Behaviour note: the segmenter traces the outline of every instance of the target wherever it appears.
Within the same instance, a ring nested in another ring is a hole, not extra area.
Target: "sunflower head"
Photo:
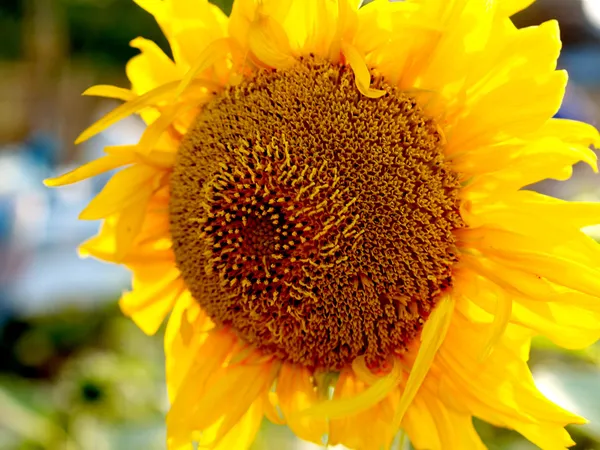
[[[362,354],[375,366],[406,350],[407,345],[417,336],[441,292],[452,285],[451,268],[458,258],[453,231],[463,225],[459,212],[459,178],[444,161],[442,133],[434,120],[426,117],[413,98],[379,79],[373,84],[386,94],[378,99],[365,97],[357,90],[351,68],[305,57],[289,69],[262,72],[227,90],[204,108],[181,143],[171,179],[170,219],[175,259],[190,292],[218,325],[230,325],[242,339],[286,361],[324,369],[341,369]]]
[[[287,423],[300,438],[359,449],[389,448],[397,432],[406,432],[417,449],[484,448],[472,426],[472,416],[516,430],[542,448],[562,448],[573,444],[563,426],[584,420],[552,404],[537,391],[526,363],[532,336],[543,335],[568,348],[586,347],[600,337],[600,249],[580,229],[599,220],[598,204],[564,202],[524,189],[542,178],[568,179],[576,162],[583,161],[596,169],[596,156],[589,146],[598,142],[598,131],[585,124],[552,118],[562,102],[567,74],[555,70],[561,43],[555,21],[520,30],[509,19],[531,0],[376,0],[363,6],[348,0],[235,0],[230,18],[205,0],[136,0],[158,20],[172,47],[172,60],[154,44],[139,37],[131,43],[142,51],[126,66],[132,89],[98,85],[86,93],[122,99],[124,103],[82,134],[81,142],[130,114],[139,113],[149,126],[137,145],[109,147],[105,157],[47,183],[66,184],[124,165],[80,217],[105,220],[99,235],[83,245],[81,253],[128,266],[133,272],[133,288],[121,298],[122,310],[150,334],[170,312],[165,338],[168,386],[172,405],[167,420],[169,448],[187,450],[192,441],[209,448],[248,448],[264,415],[276,423]]]

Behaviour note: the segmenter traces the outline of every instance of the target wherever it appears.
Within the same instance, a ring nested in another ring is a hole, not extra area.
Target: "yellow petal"
[[[198,402],[202,400],[208,382],[212,375],[222,373],[221,366],[233,348],[237,340],[228,330],[215,330],[208,333],[197,333],[193,329],[192,338],[202,338],[198,347],[189,345],[194,341],[186,339],[182,335],[181,347],[166,349],[168,368],[167,372],[169,392],[173,402],[167,418],[167,439],[169,449],[182,447],[191,444],[194,425],[190,421],[190,416],[193,411],[201,406]],[[183,334],[184,328],[180,328],[179,332]],[[175,380],[171,377],[175,375]]]
[[[242,405],[254,398],[252,405],[257,405],[259,409],[254,412],[253,418],[251,424],[244,424],[244,418],[248,409],[244,409],[239,411],[228,411],[223,419],[220,423],[214,438],[207,437],[199,442],[200,447],[205,443],[210,446],[214,445],[218,448],[223,450],[233,448],[229,446],[229,442],[240,442],[239,438],[243,437],[244,441],[248,444],[252,441],[264,416],[263,412],[262,401],[264,392],[269,389],[273,381],[280,363],[270,363],[270,370],[266,370],[269,365],[263,368],[262,379],[251,389],[244,392],[237,399]],[[242,424],[244,431],[243,435],[239,435],[240,431],[240,423]]]
[[[335,31],[331,39],[328,51],[328,59],[335,64],[339,63],[342,55],[341,43],[345,41],[353,45],[353,40],[358,28],[358,17],[357,12],[358,8],[358,4],[352,0],[339,0],[333,4],[337,3],[337,18],[334,29]]]
[[[133,288],[131,292],[124,293],[119,302],[121,309],[125,315],[130,317],[146,334],[154,334],[174,305],[178,297],[183,292],[183,285],[177,268],[159,264],[152,267],[148,267],[134,274],[133,281]]]
[[[524,436],[533,442],[538,446],[546,450],[567,450],[575,444],[566,430],[560,427],[543,425],[525,423],[521,423],[514,428]]]
[[[391,372],[380,378],[372,385],[355,396],[347,398],[342,398],[324,401],[319,404],[310,407],[300,412],[299,416],[319,417],[333,419],[356,414],[369,409],[384,399],[402,380],[404,374],[400,362],[395,358]],[[289,421],[296,420],[293,416]]]
[[[116,154],[99,158],[61,176],[44,180],[45,186],[53,187],[66,185],[78,182],[83,180],[120,167],[134,162],[135,158],[131,155],[120,155]]]
[[[467,281],[460,283],[459,289],[475,304],[493,316],[496,312],[496,300],[500,291],[505,296],[510,294],[512,298],[511,322],[518,324],[548,338],[558,345],[570,349],[578,349],[587,347],[596,341],[600,336],[600,329],[597,325],[600,320],[600,303],[593,297],[573,291],[560,291],[557,286],[553,286],[548,282],[533,276],[538,281],[537,285],[541,287],[539,297],[528,297],[526,293],[532,289],[519,282],[519,277],[515,276],[515,272],[493,266],[495,278],[472,277]],[[481,266],[473,265],[471,261],[465,261],[476,271],[481,270]],[[483,270],[482,275],[490,272]]]
[[[127,101],[133,100],[136,96],[131,90],[126,89],[108,85],[97,85],[87,89],[82,95],[87,96],[97,96],[102,97],[122,100]]]
[[[196,302],[187,290],[179,297],[167,324],[165,340],[166,373],[169,398],[172,403],[178,395],[189,371],[199,364],[207,367],[203,378],[198,379],[199,386],[205,383],[211,372],[218,368],[233,348],[234,342],[231,338],[215,331],[211,321],[207,317],[198,307]],[[206,346],[212,344],[213,348]]]
[[[305,367],[287,363],[282,366],[278,379],[276,391],[279,399],[279,403],[282,411],[287,420],[288,425],[295,434],[302,439],[317,443],[321,443],[322,436],[328,432],[327,421],[323,418],[306,416],[296,414],[299,412],[314,406],[321,400],[317,394],[316,388],[313,382],[311,372]]]
[[[525,217],[530,217],[533,221],[542,217],[561,217],[561,221],[554,225],[580,229],[587,226],[595,225],[600,223],[600,202],[586,202],[566,201],[548,196],[536,192],[523,190],[505,194],[496,201],[492,200],[471,203],[468,205],[469,213],[476,217],[478,225],[514,222]]]
[[[582,145],[586,147],[593,145],[599,148],[600,144],[600,134],[595,127],[586,123],[565,119],[550,119],[540,128],[534,136],[554,136],[566,142]]]
[[[154,15],[170,44],[177,65],[185,69],[189,68],[203,50],[206,45],[213,41],[224,37],[228,19],[219,7],[205,0],[172,0],[168,1],[136,0],[137,3],[149,12]]]
[[[152,192],[147,189],[139,199],[121,212],[118,217],[115,229],[115,242],[116,248],[115,256],[118,260],[122,260],[129,252],[133,246],[134,242],[142,228],[150,200],[152,196]]]
[[[160,116],[146,128],[137,146],[138,151],[141,155],[145,156],[151,153],[159,143],[161,138],[174,124],[174,122],[179,115],[196,108],[199,105],[194,102],[190,104],[177,104],[171,105],[163,109]],[[208,95],[203,103],[213,96]]]
[[[421,400],[420,396],[416,396],[413,402],[407,410],[402,422],[403,427],[408,435],[412,445],[419,449],[444,450],[441,443],[439,433],[434,419],[425,402]]]
[[[178,298],[169,317],[165,331],[164,342],[165,357],[170,360],[177,356],[177,351],[176,346],[182,344],[180,332],[182,327],[184,326],[183,322],[188,320],[188,308],[193,308],[196,306],[190,292],[186,289]],[[189,358],[179,358],[187,360]],[[186,370],[180,372],[186,372]]]
[[[465,153],[454,159],[453,166],[456,170],[471,175],[485,175],[477,179],[484,179],[487,173],[491,177],[517,180],[522,176],[525,184],[514,187],[521,187],[539,180],[554,177],[561,177],[565,169],[581,161],[587,163],[595,172],[597,168],[597,158],[594,152],[586,146],[569,143],[553,137],[545,137],[531,142],[517,143],[509,143],[497,146],[494,145]]]
[[[131,46],[140,50],[140,54],[133,57],[126,65],[126,72],[129,79],[136,94],[141,95],[153,90],[162,85],[180,79],[183,74],[181,69],[177,68],[172,60],[152,41],[139,37],[130,42]]]
[[[496,307],[493,321],[490,328],[488,341],[484,348],[481,357],[482,360],[488,357],[505,332],[511,319],[513,304],[511,297],[504,292],[498,292],[496,299]]]
[[[156,17],[159,21],[163,18],[167,11],[167,3],[163,0],[134,0],[136,4],[137,4],[142,8],[148,12]]]
[[[167,429],[169,445],[175,447],[190,441],[194,432],[202,432],[216,425],[218,429],[212,442],[202,442],[200,444],[214,446],[239,422],[252,403],[259,399],[265,391],[269,390],[278,369],[278,365],[271,362],[248,365],[239,364],[223,367],[208,373],[205,365],[201,367],[202,361],[198,358],[196,363],[192,365],[181,385],[167,417]],[[235,404],[230,401],[233,395],[236,399]],[[209,344],[208,338],[203,347]]]
[[[113,146],[105,147],[104,152],[110,155],[125,157],[126,156],[138,162],[160,169],[169,169],[174,165],[177,152],[175,151],[178,149],[167,149],[163,150],[153,149],[149,153],[145,153],[138,143],[137,145]]]
[[[98,234],[83,243],[79,248],[79,253],[82,258],[91,256],[110,263],[124,264],[131,267],[139,265],[146,265],[160,262],[171,265],[175,264],[173,251],[169,236],[169,227],[168,218],[164,213],[169,204],[164,204],[160,189],[152,198],[139,236],[129,253],[122,258],[117,258],[115,230],[119,214],[116,214],[105,219]]]
[[[327,446],[341,444],[348,448],[352,448],[372,450],[389,449],[394,436],[398,430],[392,427],[391,418],[399,397],[398,389],[394,389],[383,401],[360,413],[330,420],[330,431]],[[350,370],[343,369],[336,384],[333,398],[338,401],[349,398],[355,398],[370,388],[355,376]]]
[[[152,192],[156,189],[157,173],[156,169],[138,164],[124,169],[113,176],[102,190],[88,205],[80,214],[80,219],[85,220],[97,220],[107,217],[124,209],[124,208],[141,199],[146,198],[148,192]]]
[[[517,29],[509,20],[496,22],[486,50],[482,53],[480,61],[470,72],[468,79],[467,97],[474,99],[497,88],[511,79],[518,79],[544,77],[556,70],[557,62],[562,47],[558,22],[553,20],[545,22],[538,26]]]
[[[441,300],[423,328],[419,349],[401,398],[393,419],[393,428],[399,428],[405,413],[412,402],[425,378],[437,353],[445,338],[452,318],[455,300],[450,296],[445,296]]]
[[[233,4],[228,26],[228,33],[238,44],[243,49],[249,49],[249,31],[252,25],[264,17],[268,17],[281,25],[287,17],[292,6],[292,0],[236,0]],[[285,42],[289,42],[286,36]]]
[[[553,341],[557,345],[569,349],[582,349],[594,344],[600,337],[600,330],[598,326],[600,322],[600,315],[599,306],[594,309],[582,308],[568,302],[563,303],[549,302],[542,303],[525,299],[520,299],[515,302],[516,307],[513,321],[531,329]],[[595,304],[600,303],[596,299]]]
[[[441,93],[443,97],[451,100],[460,96],[470,72],[464,68],[478,65],[489,41],[494,23],[496,2],[455,0],[446,2],[425,2],[424,9],[429,8],[433,11],[423,11],[427,18],[431,15],[430,20],[434,23],[439,23],[442,31],[439,35],[435,36],[432,47],[423,49],[425,53],[417,56],[424,61],[416,67],[421,70],[413,71],[408,78],[420,88]]]
[[[263,403],[264,411],[265,416],[271,423],[279,425],[285,425],[285,420],[282,416],[280,409],[278,397],[275,392],[270,391],[264,393],[263,399]]]
[[[401,89],[414,90],[414,85],[404,85],[404,81],[412,77],[412,64],[416,64],[419,56],[422,58],[440,35],[443,30],[440,25],[419,14],[419,7],[413,2],[404,2],[374,1],[358,9],[358,26],[355,32],[348,35],[344,35],[346,40],[356,46],[360,53],[365,55],[366,62],[369,67],[375,67],[384,74],[387,82],[393,85],[398,85]],[[419,70],[415,68],[414,73],[420,74]]]
[[[226,36],[226,32],[228,19],[218,6],[206,1],[186,0],[186,10],[176,11],[182,19],[173,29],[171,36],[169,38],[176,61],[183,63],[190,68],[197,59],[199,54],[204,51],[205,46]]]
[[[335,33],[337,22],[336,18],[337,6],[335,2],[318,0],[308,0],[301,2],[291,2],[289,10],[282,24],[286,32],[293,53],[303,55],[312,54],[327,59],[330,46]]]
[[[419,394],[407,412],[403,423],[413,444],[418,448],[426,448],[432,450],[461,450],[465,449],[482,450],[486,448],[474,428],[471,415],[457,412],[441,402],[438,395],[428,392],[424,392]]]
[[[548,138],[533,143],[518,150],[510,151],[507,155],[497,154],[497,163],[495,168],[485,164],[478,167],[473,163],[471,169],[467,169],[467,165],[457,163],[456,167],[463,167],[470,171],[476,175],[472,183],[465,187],[463,193],[465,198],[476,198],[480,195],[487,193],[496,193],[516,190],[545,179],[568,180],[572,175],[572,166],[578,162],[582,161],[588,164],[595,172],[597,168],[597,158],[593,150],[580,146],[574,146],[552,138]],[[490,156],[495,152],[484,152]],[[490,172],[486,173],[489,167]]]
[[[557,71],[539,79],[511,79],[503,85],[484,95],[476,103],[469,107],[468,114],[454,126],[448,149],[449,154],[457,150],[463,150],[494,141],[500,135],[515,137],[522,136],[541,126],[557,112],[562,102],[567,81],[567,74],[563,71]]]
[[[263,416],[263,409],[262,400],[256,400],[250,407],[235,426],[222,438],[219,440],[219,444],[213,449],[215,450],[248,449],[253,442],[262,422]],[[210,439],[209,436],[202,435],[209,443],[219,438]],[[209,435],[211,433],[204,433]]]
[[[117,122],[147,107],[155,105],[172,97],[175,89],[177,86],[177,82],[172,82],[160,86],[118,107],[109,113],[93,125],[84,131],[76,140],[76,144],[84,142],[107,128]]]
[[[250,50],[260,63],[268,67],[280,69],[288,67],[294,64],[296,60],[292,53],[288,38],[282,26],[272,17],[259,15],[250,25],[248,35],[248,44]]]
[[[214,41],[207,45],[194,62],[183,78],[175,93],[175,98],[179,98],[195,77],[213,66],[218,61],[223,59],[228,53],[232,44],[231,39],[227,38],[222,38]]]
[[[481,341],[478,337],[486,330],[488,324],[475,324],[460,314],[455,314],[446,341],[440,350],[437,365],[437,374],[448,382],[443,386],[452,391],[447,393],[463,404],[472,414],[497,425],[514,428],[538,445],[546,440],[539,433],[545,430],[552,436],[560,438],[555,442],[565,445],[563,426],[569,423],[582,423],[583,419],[551,403],[538,391],[527,365],[527,360],[530,338],[513,326],[509,327],[491,355],[484,362],[480,362]]]
[[[354,73],[356,85],[360,92],[367,97],[375,99],[387,94],[384,90],[375,89],[370,87],[371,81],[371,75],[362,56],[360,54],[353,46],[344,42],[342,44],[342,51],[346,59],[350,65]]]
[[[557,284],[592,296],[600,296],[600,271],[597,267],[589,266],[584,256],[577,253],[567,255],[556,250],[541,248],[531,238],[500,230],[487,229],[478,231],[471,231],[472,235],[478,237],[472,243],[488,258],[499,264],[535,274]]]
[[[146,164],[159,168],[165,169],[169,169],[173,167],[175,163],[176,157],[176,153],[171,151],[152,150],[147,154],[139,154],[137,155],[140,161]]]

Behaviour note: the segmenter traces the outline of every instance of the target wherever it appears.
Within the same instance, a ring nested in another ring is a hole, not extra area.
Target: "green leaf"
[[[233,0],[210,0],[210,3],[212,3],[219,7],[225,14],[229,16],[231,12],[232,8]]]

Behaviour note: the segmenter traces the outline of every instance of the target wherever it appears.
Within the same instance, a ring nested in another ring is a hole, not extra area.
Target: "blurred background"
[[[129,86],[124,73],[125,62],[137,52],[126,44],[138,35],[155,40],[168,52],[167,44],[153,18],[129,0],[0,0],[0,450],[94,450],[165,449],[164,416],[167,409],[161,337],[145,337],[130,321],[122,317],[116,304],[120,292],[128,287],[128,274],[122,269],[77,256],[76,245],[96,232],[98,223],[77,221],[77,214],[107,181],[105,175],[62,189],[46,190],[41,181],[99,156],[104,146],[136,142],[144,127],[135,117],[124,121],[76,149],[73,142],[78,133],[116,105],[113,101],[79,96],[88,87],[97,83]],[[514,19],[520,27],[555,18],[561,22],[564,46],[560,64],[570,72],[571,82],[561,115],[600,125],[600,0],[541,0]],[[580,449],[600,449],[600,346],[576,353],[563,351],[542,340],[535,342],[531,362],[537,384],[551,399],[589,418],[591,424],[570,429]],[[589,169],[578,166],[570,182],[542,182],[535,188],[564,199],[600,200],[600,185]],[[524,450],[534,448],[516,434],[477,421],[476,425],[490,449]],[[314,449],[318,447],[296,441],[285,428],[264,423],[255,448]],[[228,13],[232,0],[214,1]],[[589,231],[600,237],[599,229]]]

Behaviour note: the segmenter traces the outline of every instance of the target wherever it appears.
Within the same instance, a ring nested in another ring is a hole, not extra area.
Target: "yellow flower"
[[[362,449],[387,448],[401,429],[418,449],[483,449],[472,423],[472,416],[515,430],[543,449],[560,449],[574,444],[563,426],[585,421],[546,400],[536,388],[526,362],[532,337],[540,334],[569,349],[586,347],[600,337],[600,248],[580,230],[599,221],[600,205],[560,201],[523,188],[544,178],[567,179],[575,162],[584,161],[596,170],[596,156],[588,146],[599,141],[597,130],[587,124],[552,118],[561,104],[568,75],[555,69],[561,45],[556,22],[518,30],[508,17],[530,4],[532,0],[440,0],[374,1],[359,9],[356,0],[236,0],[229,18],[205,0],[135,0],[155,17],[172,45],[173,62],[153,43],[139,37],[131,43],[142,52],[126,66],[132,89],[96,85],[86,94],[122,99],[124,103],[83,133],[80,143],[131,114],[139,113],[149,126],[138,144],[106,148],[106,156],[46,183],[55,187],[124,166],[80,215],[83,220],[105,220],[99,235],[82,245],[81,253],[126,266],[133,272],[133,289],[121,298],[122,310],[147,333],[154,333],[170,312],[165,339],[170,410],[167,419],[169,449],[188,449],[192,440],[210,448],[243,449],[252,442],[262,417],[288,425],[301,439]]]

